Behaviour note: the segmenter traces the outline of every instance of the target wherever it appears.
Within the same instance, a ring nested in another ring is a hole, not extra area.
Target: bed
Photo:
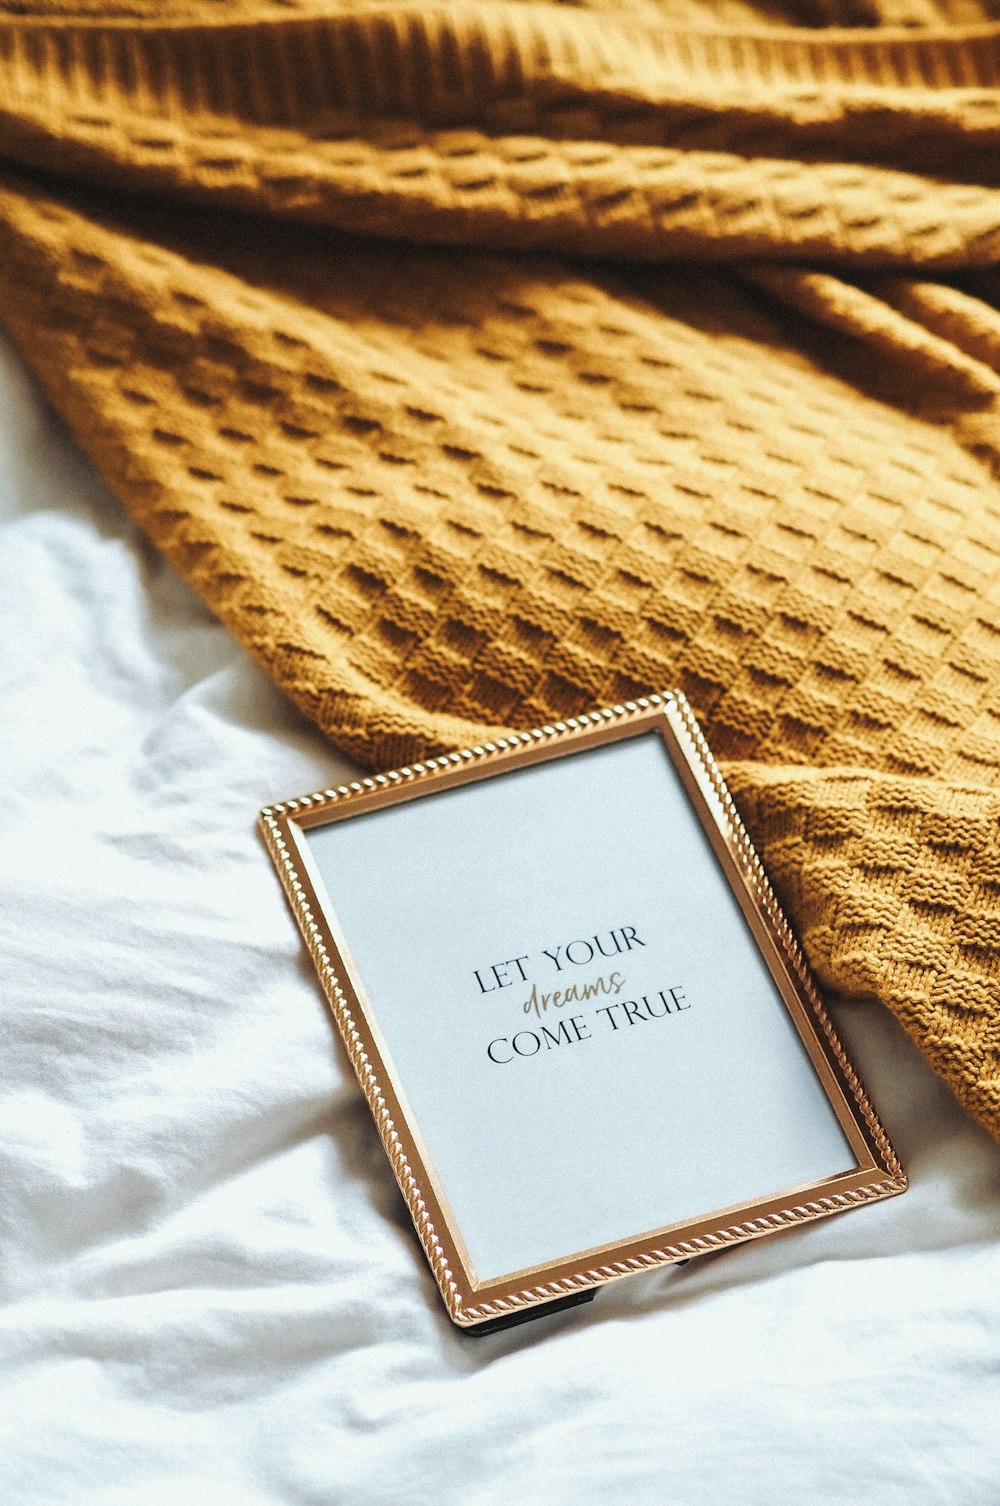
[[[133,527],[79,454],[7,343],[0,346],[0,604],[2,643],[4,1038],[0,1144],[4,1165],[0,1499],[13,1505],[212,1501],[216,1506],[621,1501],[713,1506],[724,1500],[974,1506],[998,1499],[997,1375],[1000,1322],[1000,1149],[962,1110],[880,1005],[834,1001],[835,1016],[912,1180],[907,1195],[745,1248],[604,1289],[592,1305],[478,1340],[455,1331],[444,1312],[253,821],[263,803],[345,778],[351,766],[296,712]]]

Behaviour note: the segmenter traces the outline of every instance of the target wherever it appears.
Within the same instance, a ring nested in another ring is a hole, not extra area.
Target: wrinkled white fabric
[[[277,692],[129,524],[46,409],[8,345],[0,348],[0,764],[3,780],[0,927],[3,951],[0,1092],[0,1501],[7,1506],[201,1506],[391,1506],[553,1502],[717,1506],[723,1503],[994,1506],[1000,1496],[1000,1149],[964,1115],[885,1012],[873,1005],[841,1005],[836,1016],[913,1180],[908,1194],[709,1261],[616,1285],[587,1307],[482,1340],[456,1333],[446,1318],[253,822],[260,805],[338,780],[347,765]]]

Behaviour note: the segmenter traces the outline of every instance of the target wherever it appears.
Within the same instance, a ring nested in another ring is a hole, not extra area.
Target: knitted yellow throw
[[[828,989],[883,999],[972,1113],[1000,1136],[1000,490],[1000,31],[985,0],[622,0],[589,8],[496,1],[415,5],[374,0],[0,0],[0,316],[83,446],[130,512],[267,671],[340,747],[379,767],[677,684],[690,696],[820,979]]]

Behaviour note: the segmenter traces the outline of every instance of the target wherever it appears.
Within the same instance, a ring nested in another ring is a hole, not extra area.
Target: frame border
[[[584,1296],[612,1280],[716,1251],[906,1190],[907,1178],[830,1021],[799,945],[779,905],[717,765],[683,693],[670,690],[588,713],[263,808],[258,823],[320,978],[320,982],[451,1319],[463,1329],[529,1314],[529,1308]],[[373,1011],[335,935],[333,913],[303,836],[307,828],[571,752],[576,748],[622,740],[647,730],[658,730],[716,855],[726,872],[761,953],[858,1161],[854,1169],[797,1189],[639,1235],[565,1259],[483,1282],[477,1280],[402,1093],[381,1051]]]

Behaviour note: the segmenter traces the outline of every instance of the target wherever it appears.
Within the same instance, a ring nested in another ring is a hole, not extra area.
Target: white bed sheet
[[[907,1195],[701,1264],[616,1285],[587,1307],[482,1340],[455,1332],[443,1312],[253,822],[262,803],[337,780],[348,766],[278,693],[130,525],[48,412],[9,346],[0,345],[0,765],[3,775],[0,929],[2,933],[0,1502],[117,1506],[309,1506],[565,1502],[713,1506],[728,1502],[994,1506],[1000,1498],[1000,1149],[963,1114],[883,1009],[853,1004],[835,1012],[913,1180]]]

